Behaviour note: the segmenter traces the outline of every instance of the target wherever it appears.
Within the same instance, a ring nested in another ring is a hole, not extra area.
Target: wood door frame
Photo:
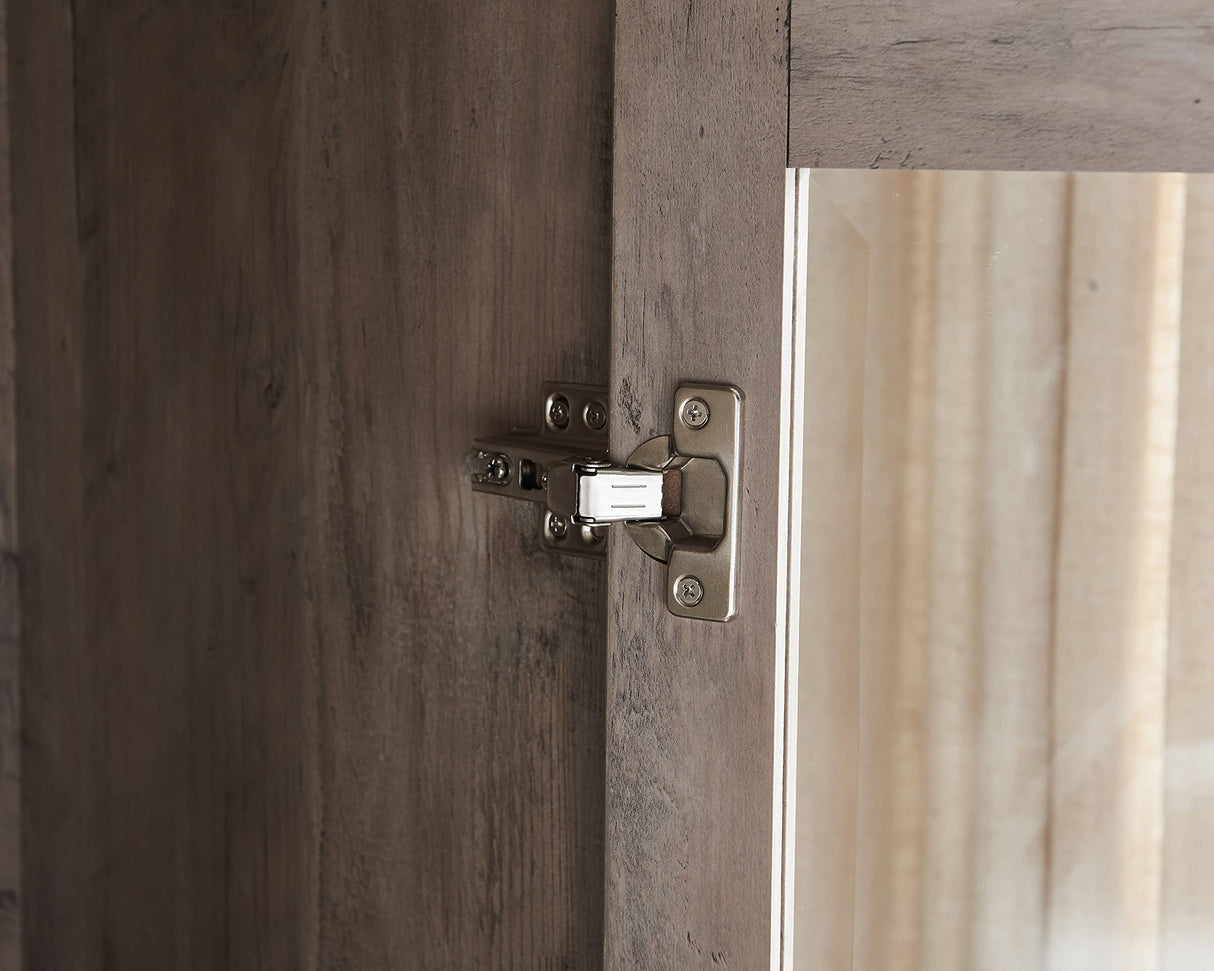
[[[790,273],[781,314],[779,260],[789,265],[794,248],[780,249],[798,198],[786,165],[1041,169],[1214,167],[1214,127],[1196,125],[1213,75],[1208,69],[1182,107],[1161,120],[1148,117],[1164,88],[1161,80],[1130,105],[1114,104],[1118,74],[1181,50],[1187,64],[1200,56],[1207,30],[1188,7],[1178,32],[1117,27],[1092,33],[1090,56],[1076,66],[1056,39],[1022,16],[1012,46],[972,43],[968,63],[927,44],[893,42],[906,69],[923,75],[918,86],[892,87],[912,121],[890,136],[880,125],[890,112],[864,112],[865,83],[815,98],[814,51],[797,43],[795,13],[811,0],[794,0],[785,8],[744,0],[654,4],[619,0],[616,30],[612,389],[614,454],[669,428],[669,396],[678,379],[733,380],[747,394],[742,612],[731,626],[710,629],[666,616],[659,582],[621,538],[613,540],[609,572],[608,779],[606,967],[782,967],[782,921],[787,919],[781,810],[787,770],[776,752],[750,744],[749,726],[723,717],[715,733],[703,706],[718,704],[772,726],[771,745],[786,749],[789,669],[796,673],[787,615],[795,501],[788,486],[792,404],[767,400],[793,394],[788,362],[795,354]],[[1003,105],[999,83],[987,92],[972,138],[954,139],[930,94],[938,88],[956,123],[975,80],[990,76],[1014,90]],[[1059,113],[1025,103],[1026,94],[1060,81],[1097,87]],[[1062,20],[1081,31],[1083,16],[1116,17],[1116,1],[1092,0]],[[771,858],[745,864],[739,843],[754,855],[770,835]],[[931,21],[931,9],[904,2],[908,19]],[[873,71],[890,49],[868,51],[862,70]],[[998,4],[990,2],[982,29],[998,28]],[[790,214],[781,227],[781,185],[789,185]],[[706,665],[730,679],[724,687],[702,676]],[[744,331],[735,357],[722,348]],[[718,277],[727,271],[736,285],[732,292]],[[813,7],[830,21],[831,4]],[[1086,130],[1076,124],[1095,112]]]
[[[787,8],[779,3],[738,0],[675,3],[622,0],[617,4],[613,184],[612,453],[625,456],[642,440],[671,431],[673,389],[683,380],[733,383],[745,394],[739,615],[728,625],[682,620],[666,611],[665,571],[647,562],[624,535],[612,537],[609,561],[606,968],[764,968],[778,965],[778,827],[773,825],[783,748],[776,729],[783,678],[777,675],[778,535],[782,524],[780,478],[783,233],[787,114]]]
[[[1118,0],[1022,0],[935,0],[931,2],[864,0],[846,3],[791,0],[789,165],[823,168],[894,168],[1107,171],[1209,171],[1214,169],[1214,59],[1209,54],[1214,27],[1206,10],[1188,0],[1162,0],[1145,6]]]

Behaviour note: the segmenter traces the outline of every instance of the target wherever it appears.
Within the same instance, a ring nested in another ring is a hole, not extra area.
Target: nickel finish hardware
[[[472,449],[472,487],[476,491],[536,502],[543,508],[538,529],[545,547],[560,553],[605,558],[607,527],[617,522],[647,555],[667,565],[667,607],[677,616],[726,622],[736,614],[743,394],[729,385],[683,384],[675,392],[673,433],[643,442],[622,466],[610,462],[605,387],[551,383],[544,386],[540,428],[475,439]]]

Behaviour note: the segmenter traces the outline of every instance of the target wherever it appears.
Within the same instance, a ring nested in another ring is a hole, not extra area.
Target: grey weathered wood
[[[948,0],[926,3],[909,0],[791,0],[790,166],[1087,170],[1208,171],[1214,168],[1214,14],[1203,0],[1166,0],[1131,5],[1119,0]]]
[[[30,968],[595,968],[602,955],[604,580],[601,565],[552,559],[536,543],[535,511],[470,493],[464,452],[473,435],[534,417],[533,395],[544,378],[605,382],[608,368],[611,5],[595,2],[553,7],[267,3],[177,6],[122,0],[13,0],[11,15],[23,641],[25,944]]]
[[[786,7],[749,0],[710,0],[693,4],[623,0],[617,4],[616,41],[613,264],[613,452],[624,456],[640,441],[672,429],[672,395],[680,380],[733,382],[746,394],[739,617],[725,625],[677,619],[665,609],[665,568],[646,559],[622,534],[612,537],[609,579],[609,615],[606,960],[607,968],[767,968],[770,962],[777,522],[784,165],[786,153]]]
[[[20,870],[19,644],[18,549],[17,523],[15,346],[13,341],[12,264],[12,237],[8,100],[6,3],[0,0],[0,968],[15,969],[21,967]]]

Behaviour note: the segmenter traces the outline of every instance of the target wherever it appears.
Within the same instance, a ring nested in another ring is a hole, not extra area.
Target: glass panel
[[[791,665],[789,795],[793,894],[784,943],[796,969],[1205,969],[1214,959],[1214,176],[1024,173],[819,171],[799,182],[809,190],[808,256],[796,282],[798,334],[804,349],[799,604],[799,648]]]

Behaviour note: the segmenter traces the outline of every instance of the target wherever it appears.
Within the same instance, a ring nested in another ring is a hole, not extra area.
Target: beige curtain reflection
[[[794,966],[806,969],[1214,969],[1214,177],[969,173],[818,173],[811,180],[796,787]]]

